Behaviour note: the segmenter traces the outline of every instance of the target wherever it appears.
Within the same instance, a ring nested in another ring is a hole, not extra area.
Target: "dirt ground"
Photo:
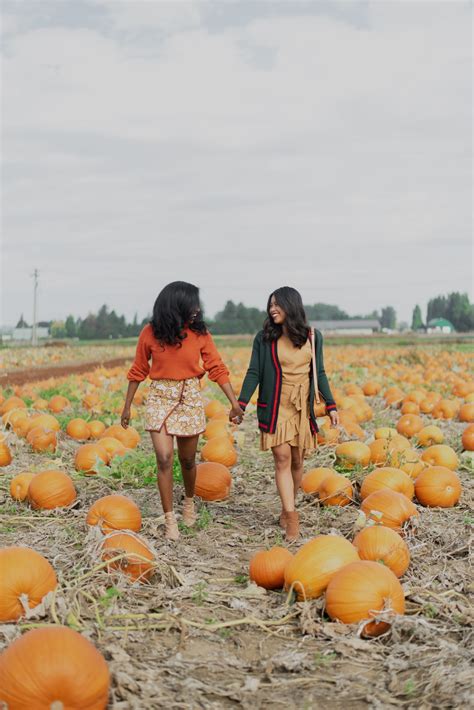
[[[66,623],[91,639],[106,657],[112,676],[110,707],[116,709],[265,708],[269,707],[314,708],[462,708],[470,706],[472,670],[472,611],[469,605],[469,531],[472,521],[472,483],[466,470],[460,470],[464,490],[459,506],[449,510],[420,508],[418,527],[408,537],[412,563],[402,580],[407,602],[407,616],[397,619],[388,635],[371,641],[360,639],[357,628],[331,622],[325,615],[322,600],[295,603],[283,592],[268,592],[248,582],[248,561],[255,551],[283,541],[277,523],[279,508],[274,481],[271,454],[259,452],[255,412],[248,415],[238,435],[239,460],[233,471],[233,488],[229,499],[220,503],[200,503],[199,529],[182,535],[178,543],[167,543],[163,537],[163,520],[156,486],[100,476],[87,477],[74,473],[73,454],[78,445],[62,432],[58,456],[32,455],[23,439],[11,441],[15,461],[0,478],[0,545],[27,544],[48,557],[60,581],[59,590],[19,623],[0,626],[0,649],[6,646],[25,629],[48,623]],[[101,496],[120,490],[138,503],[144,519],[141,535],[154,546],[159,563],[153,583],[132,585],[119,573],[108,574],[100,564],[96,529],[88,530],[84,520],[90,504]],[[75,506],[68,510],[35,513],[24,504],[13,502],[8,493],[8,483],[14,473],[31,468],[62,468],[73,476],[79,495]],[[357,502],[345,508],[322,508],[310,497],[301,495],[298,504],[302,520],[302,540],[292,547],[294,551],[316,534],[333,532],[352,539],[358,508]],[[305,468],[331,464],[335,456],[326,446],[306,459]],[[442,422],[448,441],[459,451],[461,424]],[[150,443],[145,432],[139,450],[152,461]],[[396,411],[380,414],[388,424],[397,420]],[[174,489],[178,512],[183,489],[178,484]],[[374,399],[373,410],[382,411],[382,400]]]

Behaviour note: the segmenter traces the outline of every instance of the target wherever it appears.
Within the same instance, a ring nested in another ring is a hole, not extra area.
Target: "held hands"
[[[125,430],[128,426],[130,421],[130,408],[126,406],[124,406],[121,416],[121,425]]]
[[[244,410],[238,404],[234,404],[229,413],[229,421],[237,425],[241,424],[244,416]]]
[[[339,416],[337,410],[332,410],[329,412],[329,416],[331,421],[331,428],[335,428],[339,427],[340,423]]]

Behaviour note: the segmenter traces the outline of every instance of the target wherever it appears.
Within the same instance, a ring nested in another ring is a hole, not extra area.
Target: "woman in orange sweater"
[[[154,304],[152,320],[143,329],[139,337],[134,362],[127,375],[129,384],[121,419],[122,426],[127,429],[130,419],[130,408],[140,382],[149,376],[152,381],[146,403],[146,420],[145,429],[150,432],[158,464],[158,486],[165,516],[166,538],[174,540],[179,539],[179,532],[173,508],[173,437],[176,436],[179,459],[183,476],[185,495],[182,520],[189,527],[196,521],[194,506],[194,494],[196,471],[195,458],[199,436],[204,430],[206,425],[204,409],[198,380],[207,372],[211,380],[217,382],[231,404],[230,420],[241,420],[243,411],[238,403],[229,379],[229,373],[221,358],[202,318],[198,288],[191,284],[179,281],[168,284],[159,294]]]

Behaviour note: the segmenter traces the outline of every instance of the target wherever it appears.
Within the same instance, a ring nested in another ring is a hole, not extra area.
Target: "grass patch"
[[[98,472],[101,477],[114,480],[120,483],[121,486],[131,488],[140,488],[157,485],[157,467],[156,458],[154,453],[147,453],[137,450],[130,450],[122,457],[117,456],[113,458],[109,466],[102,463],[98,465]],[[182,483],[182,477],[180,464],[176,453],[175,452],[173,463],[173,480],[177,483]]]

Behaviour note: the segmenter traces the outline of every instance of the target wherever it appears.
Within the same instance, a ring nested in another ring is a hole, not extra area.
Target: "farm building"
[[[0,340],[4,342],[31,342],[32,338],[32,328],[30,327],[17,328],[9,327],[2,327],[0,330]],[[43,327],[37,326],[37,336],[38,340],[50,339],[49,328],[47,327]]]
[[[448,320],[444,318],[436,318],[430,320],[427,324],[426,333],[435,333],[439,332],[446,333],[456,332],[454,325]]]
[[[370,335],[373,333],[381,331],[381,323],[376,319],[354,319],[352,320],[328,320],[310,321],[310,326],[318,329],[323,333],[327,334],[350,335]]]

